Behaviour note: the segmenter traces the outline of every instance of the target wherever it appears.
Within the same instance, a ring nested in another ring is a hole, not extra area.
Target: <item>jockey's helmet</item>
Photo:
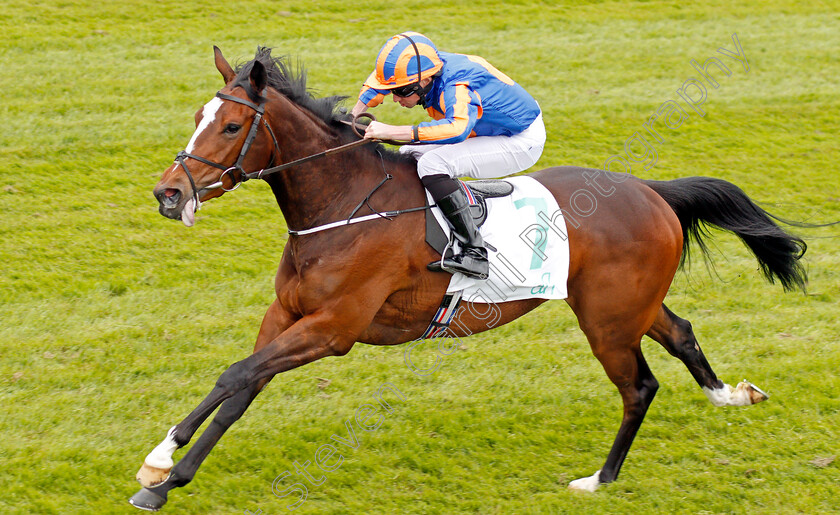
[[[406,32],[394,36],[387,41],[380,51],[377,57],[372,86],[377,89],[388,89],[401,96],[406,96],[420,92],[419,83],[421,79],[431,77],[444,67],[434,44],[428,37],[416,32]],[[415,88],[404,88],[413,85],[419,85]]]

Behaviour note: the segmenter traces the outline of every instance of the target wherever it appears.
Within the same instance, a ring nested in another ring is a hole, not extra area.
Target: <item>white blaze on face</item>
[[[186,153],[192,153],[194,149],[196,141],[200,134],[215,120],[218,109],[220,108],[223,102],[221,98],[215,97],[203,107],[202,119],[195,131],[186,148]]]
[[[221,98],[215,97],[203,107],[202,118],[199,124],[185,149],[187,153],[192,153],[198,138],[209,126],[216,119],[216,115],[223,102]],[[187,202],[182,211],[181,215],[182,221],[186,227],[190,227],[194,225],[195,219],[195,212],[199,209],[201,204],[195,198],[191,198]],[[176,163],[176,167],[181,163]]]

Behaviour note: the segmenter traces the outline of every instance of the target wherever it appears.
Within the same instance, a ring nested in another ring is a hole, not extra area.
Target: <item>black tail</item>
[[[677,215],[682,225],[684,239],[683,248],[683,261],[688,256],[690,239],[695,240],[704,253],[708,255],[708,250],[703,238],[709,238],[708,224],[734,232],[755,255],[765,276],[771,283],[778,279],[787,292],[798,287],[804,291],[807,278],[806,272],[800,261],[807,247],[803,240],[784,231],[771,219],[771,215],[756,205],[738,186],[723,180],[705,177],[690,177],[667,181],[643,181],[668,203]]]

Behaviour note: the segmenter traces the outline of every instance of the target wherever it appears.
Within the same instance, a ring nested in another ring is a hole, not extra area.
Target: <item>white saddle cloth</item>
[[[514,185],[514,192],[507,197],[486,199],[488,213],[487,220],[480,230],[485,242],[497,250],[488,249],[490,272],[488,280],[477,280],[458,273],[453,274],[446,293],[461,291],[463,301],[487,304],[534,298],[553,299],[565,299],[567,295],[567,282],[569,266],[569,249],[566,225],[557,201],[549,191],[537,181],[525,175],[504,179]],[[432,210],[438,223],[449,237],[451,230],[440,210],[436,207]],[[430,205],[434,201],[429,197]]]

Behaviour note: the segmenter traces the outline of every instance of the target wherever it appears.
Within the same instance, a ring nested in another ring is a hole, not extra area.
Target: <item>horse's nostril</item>
[[[158,192],[155,195],[162,206],[169,208],[175,207],[178,203],[181,197],[181,192],[177,189],[172,188],[168,188]]]

